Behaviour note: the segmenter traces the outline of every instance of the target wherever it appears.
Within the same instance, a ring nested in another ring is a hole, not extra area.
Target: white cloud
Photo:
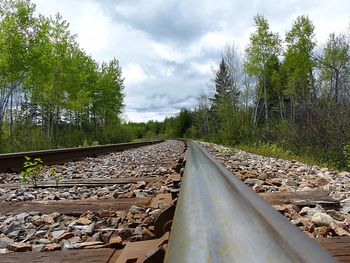
[[[276,31],[284,38],[285,32],[290,29],[293,21],[300,15],[308,15],[314,24],[318,44],[325,43],[330,32],[340,33],[347,30],[350,20],[350,1],[344,0],[323,1],[315,0],[291,0],[287,1],[275,0],[233,0],[170,0],[166,1],[158,0],[120,0],[116,1],[106,0],[33,0],[37,5],[37,11],[45,15],[55,15],[58,11],[70,23],[72,32],[78,35],[77,39],[81,46],[98,61],[107,61],[115,57],[119,59],[125,79],[126,106],[125,113],[128,119],[134,121],[143,121],[151,119],[161,120],[177,111],[182,107],[193,107],[196,103],[196,97],[202,92],[207,93],[207,84],[210,80],[211,66],[219,61],[221,51],[225,44],[234,41],[243,51],[254,29],[253,16],[259,13],[265,15],[270,24],[271,30]]]
[[[59,1],[49,0],[34,0],[34,2],[37,6],[37,11],[48,16],[53,16],[59,12],[63,17],[63,18],[69,22],[72,33],[77,34],[77,39],[83,49],[85,49],[88,53],[95,54],[99,52],[108,46],[110,35],[109,28],[111,24],[110,18],[106,15],[100,5],[94,1],[89,0],[87,1],[77,0],[73,1],[63,0]]]
[[[142,68],[142,67],[136,64],[127,64],[125,68],[123,70],[123,75],[125,78],[125,83],[127,86],[130,85],[142,82],[148,78],[148,77]]]

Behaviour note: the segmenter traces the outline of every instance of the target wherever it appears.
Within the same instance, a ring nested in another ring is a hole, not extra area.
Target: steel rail
[[[165,262],[175,263],[200,262],[260,263],[303,262],[337,262],[314,241],[308,238],[298,229],[229,171],[206,153],[195,143],[189,142],[184,175],[171,232],[168,248],[166,253]]]
[[[17,171],[21,169],[25,160],[24,156],[28,156],[34,158],[41,158],[45,165],[57,164],[79,159],[86,157],[95,157],[99,155],[114,152],[145,146],[162,142],[165,140],[154,140],[151,141],[127,143],[113,144],[94,146],[57,149],[37,151],[23,152],[3,154],[0,154],[0,172]]]

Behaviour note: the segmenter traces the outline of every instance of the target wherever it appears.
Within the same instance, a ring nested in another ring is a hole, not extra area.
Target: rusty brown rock
[[[328,234],[330,229],[329,228],[325,226],[320,226],[322,227],[316,227],[315,230],[315,234],[317,238],[322,237],[327,237]]]
[[[31,251],[32,249],[32,245],[30,244],[19,242],[15,242],[11,244],[8,247],[9,250],[15,252],[24,252]]]
[[[140,189],[144,189],[146,185],[147,184],[143,181],[139,181],[141,182],[134,183],[130,185],[130,188],[133,190]]]
[[[125,218],[127,214],[126,211],[116,211],[116,215],[121,218]]]
[[[82,217],[92,220],[94,216],[94,213],[89,210],[87,210],[87,211],[83,213],[80,217]]]
[[[42,221],[43,219],[45,223],[48,224],[53,224],[55,223],[54,218],[50,215],[42,215]]]
[[[132,192],[128,192],[124,194],[119,196],[120,197],[127,198],[131,198],[135,196],[135,193],[131,191]]]
[[[56,243],[51,243],[53,244],[49,244],[44,247],[42,251],[52,251],[59,250],[61,249],[61,245]]]
[[[332,229],[337,236],[350,236],[350,232],[347,231],[341,227],[334,223],[331,223],[329,227]]]
[[[307,218],[305,218],[302,217],[301,216],[300,221],[303,225],[304,226],[304,230],[309,232],[311,233],[313,232],[315,227],[313,222]]]
[[[32,223],[36,226],[40,226],[45,224],[45,221],[44,220],[40,218],[41,219],[34,220]]]
[[[111,210],[103,210],[99,211],[99,213],[100,217],[105,218],[107,218],[115,216],[115,212]]]
[[[89,219],[84,217],[80,217],[80,218],[76,220],[76,224],[83,225],[89,225],[92,221]]]
[[[109,246],[112,248],[119,248],[123,247],[122,242],[123,241],[121,237],[119,236],[112,236],[109,240]]]
[[[295,219],[299,217],[298,212],[299,214],[300,210],[297,206],[291,204],[288,204],[284,205],[273,205],[274,208],[285,216],[292,219]]]
[[[57,241],[57,242],[61,242],[60,241],[69,239],[75,236],[76,235],[72,232],[68,232],[66,233],[65,233],[58,238]]]
[[[324,186],[328,184],[329,182],[324,178],[320,178],[316,179],[313,183],[316,187]]]
[[[281,186],[282,184],[283,178],[271,178],[273,179],[269,179],[265,181],[273,185],[277,186]]]
[[[143,224],[146,224],[144,225],[149,226],[153,224],[154,222],[154,221],[153,217],[149,216],[147,217],[143,220]]]
[[[147,240],[155,238],[155,234],[150,231],[149,229],[145,228],[143,228],[142,232],[143,240]]]

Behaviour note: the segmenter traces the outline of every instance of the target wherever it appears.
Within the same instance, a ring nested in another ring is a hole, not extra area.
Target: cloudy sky
[[[350,20],[350,1],[346,0],[219,0],[80,0],[33,0],[39,13],[48,16],[59,12],[70,24],[71,31],[78,35],[77,39],[83,49],[98,61],[108,61],[115,57],[120,61],[125,79],[125,109],[124,118],[133,121],[162,120],[166,116],[175,114],[182,107],[194,107],[200,93],[208,93],[208,85],[210,81],[211,67],[219,61],[221,51],[225,44],[235,42],[243,51],[253,30],[253,16],[259,13],[267,18],[273,31],[279,32],[282,37],[298,15],[308,15],[315,25],[316,38],[319,45],[323,44],[331,32],[341,33],[347,31]]]

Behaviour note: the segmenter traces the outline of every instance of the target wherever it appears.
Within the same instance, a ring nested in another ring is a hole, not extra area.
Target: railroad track
[[[209,262],[336,262],[330,255],[342,262],[350,262],[350,238],[317,239],[318,243],[307,237],[248,187],[194,143],[189,141],[189,147],[184,161],[185,143],[172,141],[147,143],[130,145],[123,144],[124,152],[98,155],[123,150],[116,145],[106,150],[101,146],[84,153],[84,149],[70,149],[74,157],[60,156],[66,151],[56,152],[48,159],[45,152],[36,152],[35,156],[39,156],[51,164],[55,164],[65,179],[57,187],[48,179],[34,189],[20,183],[14,173],[0,175],[4,182],[1,186],[0,229],[0,252],[19,251],[32,251],[24,253],[14,253],[0,254],[0,262]],[[289,203],[304,206],[312,204],[337,205],[337,201],[322,193],[302,193],[292,193],[260,194],[272,205]],[[18,170],[25,155],[34,156],[31,152],[14,155],[15,161],[8,155],[6,170]],[[178,196],[183,165],[185,166],[184,179]],[[10,244],[9,235],[16,244]]]

